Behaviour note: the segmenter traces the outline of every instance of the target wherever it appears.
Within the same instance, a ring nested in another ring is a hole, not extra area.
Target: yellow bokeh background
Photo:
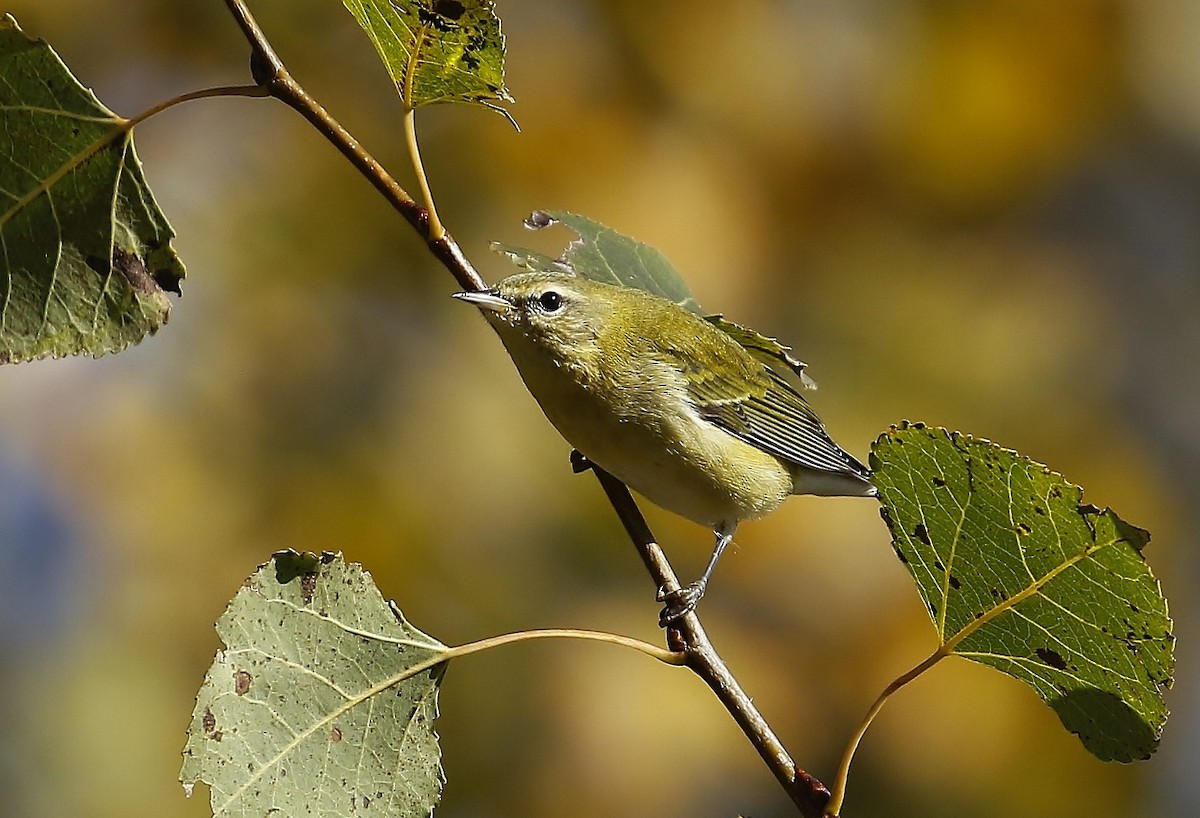
[[[878,432],[906,417],[989,437],[1049,464],[1154,536],[1147,554],[1173,605],[1180,662],[1165,739],[1153,762],[1123,766],[1093,760],[1028,688],[987,668],[948,660],[894,699],[868,734],[851,776],[846,816],[1190,816],[1200,813],[1200,666],[1195,648],[1200,441],[1200,6],[1189,0],[749,0],[743,3],[502,1],[517,131],[485,111],[446,106],[419,115],[424,156],[443,219],[489,281],[510,271],[490,240],[556,249],[567,235],[528,235],[520,221],[536,207],[575,210],[660,248],[686,277],[704,306],[791,343],[822,387],[812,399],[836,439],[863,459]],[[4,367],[0,385],[0,816],[130,818],[205,815],[207,794],[185,799],[176,779],[194,694],[218,645],[212,624],[245,576],[277,549],[339,550],[368,569],[414,624],[450,644],[526,627],[602,628],[657,641],[655,592],[592,477],[571,475],[565,445],[539,414],[485,323],[449,296],[455,285],[402,220],[297,116],[273,100],[217,99],[179,107],[138,127],[137,148],[190,271],[168,327],[122,355]],[[439,726],[449,781],[439,813],[453,816],[790,815],[792,807],[709,691],[693,675],[605,645],[538,642],[463,660],[446,675]],[[933,649],[932,628],[870,500],[794,498],[767,520],[743,525],[701,608],[712,639],[800,764],[828,782],[848,735],[882,687]],[[13,0],[6,7],[32,36],[45,37],[107,105],[126,115],[196,87],[246,82],[246,47],[220,0]],[[250,5],[296,77],[408,185],[397,100],[367,41],[337,0],[256,0]],[[653,528],[685,578],[701,569],[712,540],[700,527],[647,507]]]

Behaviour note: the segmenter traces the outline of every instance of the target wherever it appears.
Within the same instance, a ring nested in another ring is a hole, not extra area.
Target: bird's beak
[[[501,313],[507,312],[513,308],[513,304],[501,296],[495,288],[476,292],[460,292],[452,294],[454,298],[474,305],[481,309]]]

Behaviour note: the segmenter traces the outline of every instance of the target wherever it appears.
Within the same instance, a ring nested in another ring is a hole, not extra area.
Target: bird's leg
[[[677,619],[694,610],[705,593],[708,583],[723,552],[732,541],[737,522],[731,525],[723,523],[715,530],[716,540],[715,547],[708,563],[700,578],[688,585],[671,592],[665,592],[661,588],[657,599],[666,604],[660,614],[659,626],[665,627]]]

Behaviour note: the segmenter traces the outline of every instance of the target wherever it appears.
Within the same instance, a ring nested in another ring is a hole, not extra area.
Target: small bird
[[[875,497],[869,469],[831,440],[817,415],[784,375],[755,357],[731,335],[689,310],[644,290],[599,282],[569,272],[528,272],[511,275],[486,291],[456,293],[454,297],[478,307],[496,330],[527,387],[553,425],[578,452],[660,507],[711,528],[717,537],[713,553],[699,580],[659,598],[666,602],[661,621],[664,625],[695,608],[740,521],[770,514],[791,494]]]

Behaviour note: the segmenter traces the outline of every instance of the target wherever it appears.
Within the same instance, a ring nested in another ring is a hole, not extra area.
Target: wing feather
[[[834,442],[825,430],[821,421],[801,394],[779,372],[759,363],[759,371],[746,378],[709,378],[691,382],[689,391],[701,416],[738,438],[790,463],[813,470],[848,474],[868,480],[870,470]]]

